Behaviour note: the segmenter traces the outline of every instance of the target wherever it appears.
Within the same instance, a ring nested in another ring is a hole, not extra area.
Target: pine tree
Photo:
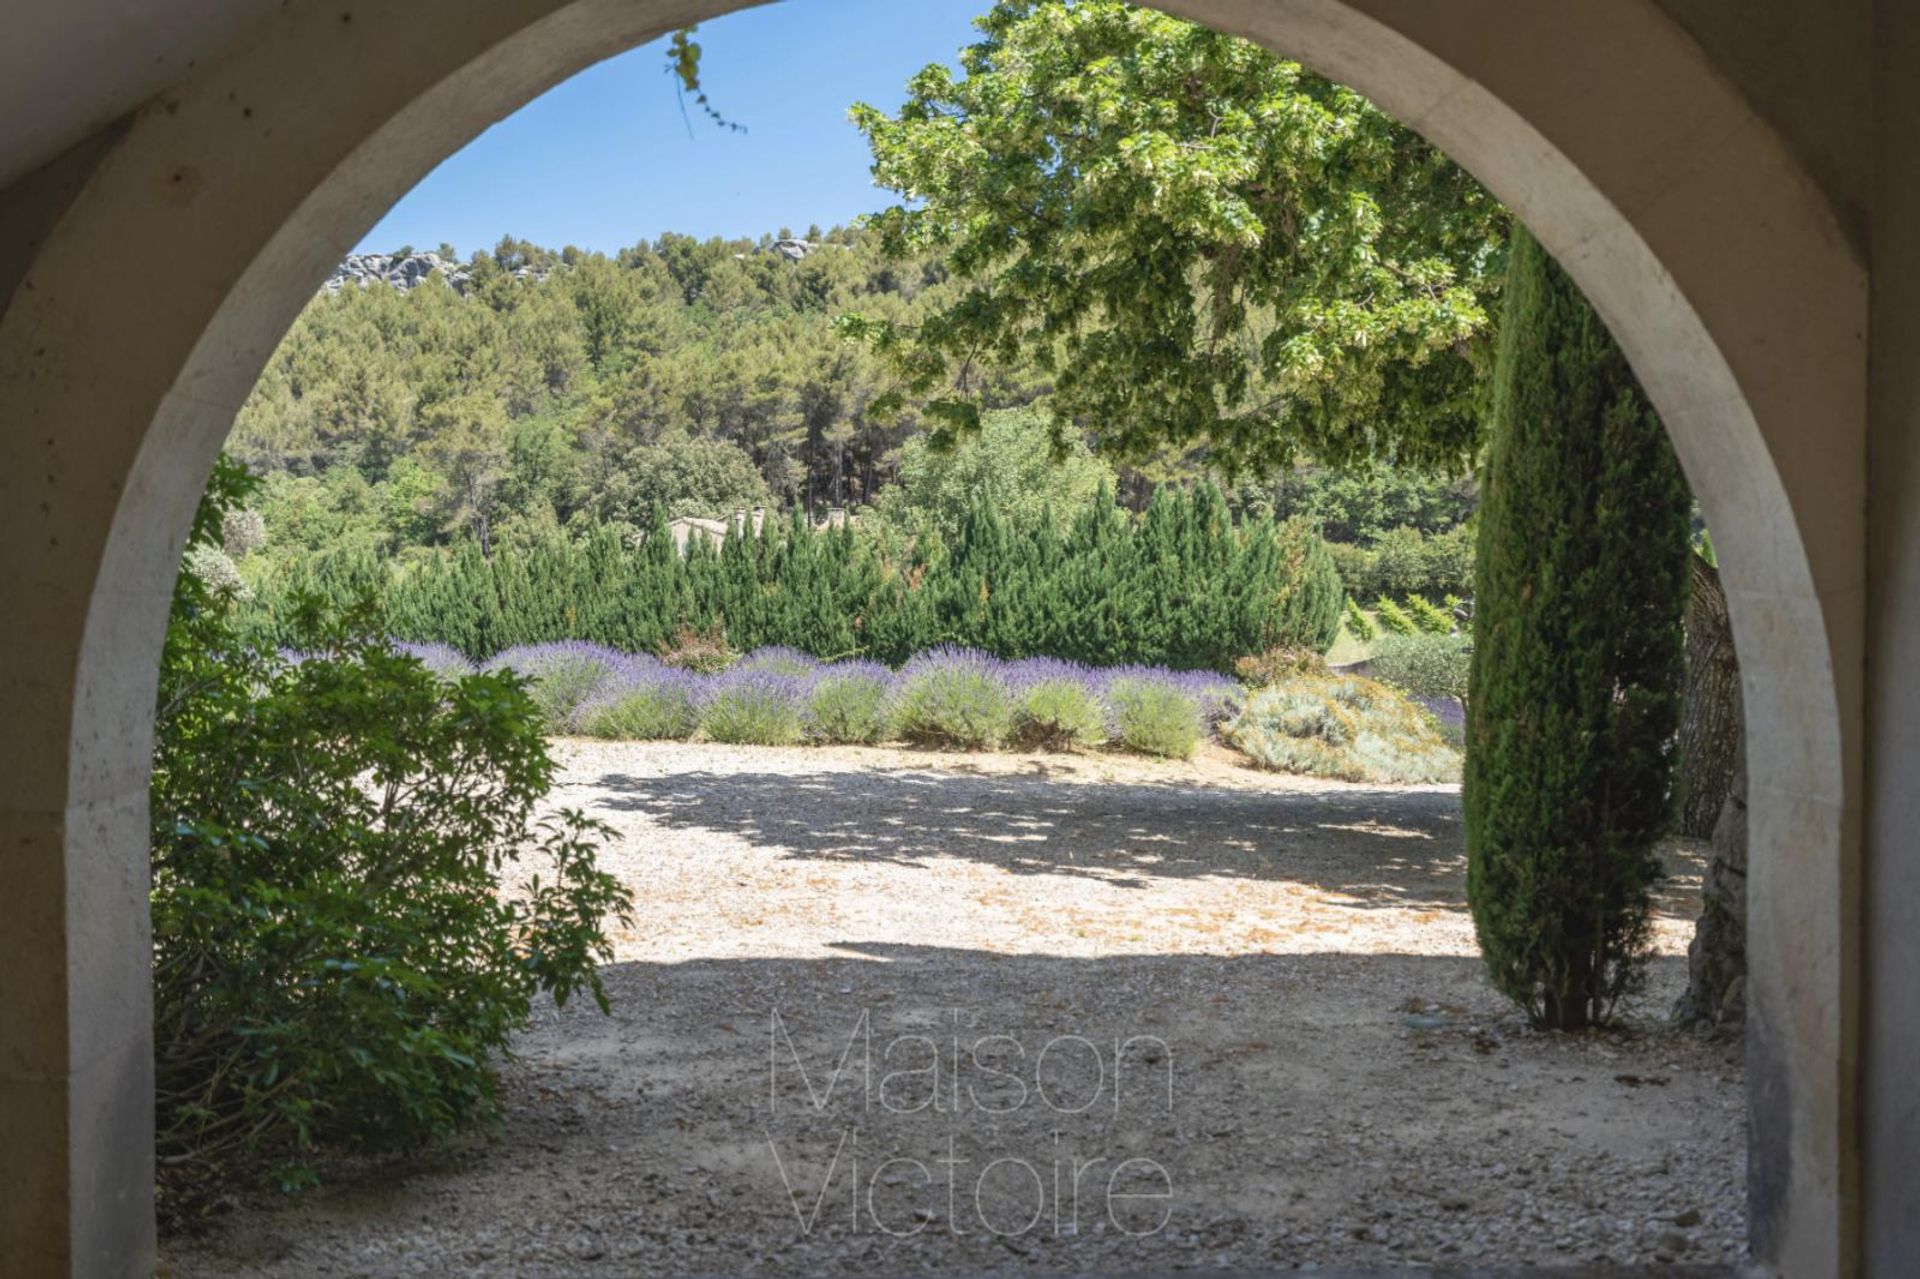
[[[1687,580],[1688,493],[1661,423],[1597,315],[1536,241],[1517,231],[1511,249],[1477,546],[1475,626],[1464,791],[1470,905],[1491,980],[1544,1026],[1573,1030],[1602,1019],[1641,976],[1650,939],[1650,889],[1662,873],[1652,848],[1667,819],[1682,680],[1682,616]]]

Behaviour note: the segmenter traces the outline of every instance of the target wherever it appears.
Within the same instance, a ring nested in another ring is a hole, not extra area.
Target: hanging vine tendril
[[[683,119],[687,121],[688,133],[692,135],[691,122],[687,120],[686,99],[691,94],[695,104],[719,127],[741,133],[747,132],[745,126],[724,117],[713,107],[702,87],[700,75],[701,45],[692,39],[698,26],[689,26],[673,32],[667,51],[667,72],[677,78],[677,88]]]

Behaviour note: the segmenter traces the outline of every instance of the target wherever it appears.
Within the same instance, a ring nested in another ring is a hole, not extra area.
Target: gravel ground
[[[587,809],[620,831],[604,861],[634,887],[640,910],[607,974],[615,1012],[544,1010],[506,1074],[504,1131],[404,1163],[337,1163],[321,1192],[238,1204],[203,1235],[167,1241],[163,1274],[284,1276],[993,1273],[1410,1264],[1732,1261],[1743,1237],[1743,1092],[1737,1045],[1671,1030],[1660,1017],[1681,985],[1700,866],[1691,850],[1673,849],[1651,984],[1623,1029],[1598,1038],[1536,1035],[1513,1016],[1482,979],[1465,910],[1459,804],[1453,788],[1369,788],[1257,774],[1214,752],[1185,765],[1116,758],[564,742],[560,804]]]

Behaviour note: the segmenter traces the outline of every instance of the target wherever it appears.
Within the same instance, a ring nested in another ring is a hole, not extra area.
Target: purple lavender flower
[[[1008,687],[1016,693],[1036,685],[1065,682],[1080,683],[1090,691],[1096,691],[1102,682],[1099,670],[1072,660],[1041,656],[1017,659],[1004,662],[1002,666]]]
[[[910,680],[927,673],[941,671],[965,671],[982,674],[1003,683],[1006,676],[1007,662],[982,650],[952,645],[941,645],[923,650],[911,658],[899,671],[901,680]]]
[[[891,684],[897,677],[896,671],[880,662],[860,659],[845,659],[834,662],[817,664],[815,678],[868,678]]]
[[[1014,702],[1012,740],[1023,746],[1044,750],[1067,750],[1099,747],[1108,741],[1111,710],[1106,701],[1105,684],[1098,671],[1075,662],[1047,657],[1033,657],[1006,663],[1007,680]]]
[[[532,681],[531,693],[552,733],[580,732],[579,711],[615,673],[639,665],[658,664],[653,658],[622,653],[602,645],[583,641],[560,641],[506,649],[483,667],[488,671],[511,670]]]
[[[474,673],[476,669],[473,663],[452,646],[442,643],[421,643],[395,642],[392,646],[396,652],[415,658],[439,679],[450,682]]]
[[[582,730],[590,736],[621,740],[685,739],[695,730],[709,680],[707,676],[654,661],[632,661],[610,672],[579,708],[575,716]]]
[[[1116,683],[1125,681],[1176,691],[1191,700],[1202,724],[1210,729],[1216,727],[1230,715],[1243,695],[1242,686],[1235,680],[1211,671],[1178,671],[1159,666],[1125,665],[1103,668],[1098,671],[1109,701]]]
[[[1110,731],[1114,740],[1129,749],[1144,753],[1179,758],[1190,757],[1206,727],[1196,697],[1176,681],[1158,677],[1166,672],[1121,668],[1108,680],[1107,699],[1110,710]]]

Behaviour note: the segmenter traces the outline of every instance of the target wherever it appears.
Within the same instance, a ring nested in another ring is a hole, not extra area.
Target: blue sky
[[[366,236],[360,251],[387,251],[408,243],[423,250],[450,241],[463,257],[509,234],[557,249],[567,244],[608,251],[669,230],[701,236],[754,236],[788,226],[801,235],[812,221],[828,227],[884,205],[887,195],[872,186],[865,143],[845,118],[848,105],[860,99],[891,110],[901,102],[907,77],[931,61],[954,61],[957,50],[975,39],[969,19],[988,8],[991,0],[788,0],[702,24],[703,81],[717,109],[748,127],[745,135],[718,129],[688,102],[689,138],[660,41],[590,68],[493,127],[434,171]]]

